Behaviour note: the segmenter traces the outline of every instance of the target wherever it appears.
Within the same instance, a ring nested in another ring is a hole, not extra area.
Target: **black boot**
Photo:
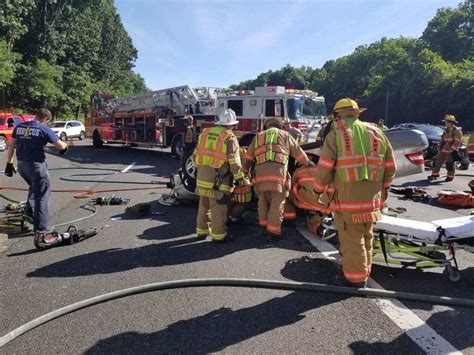
[[[332,279],[331,284],[337,286],[349,287],[358,288],[365,288],[366,286],[366,281],[362,282],[356,282],[356,283],[348,281],[342,274],[336,274]]]

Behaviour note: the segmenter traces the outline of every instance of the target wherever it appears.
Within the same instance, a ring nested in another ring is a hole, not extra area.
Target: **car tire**
[[[67,141],[67,136],[65,132],[61,132],[60,137],[59,135],[60,140],[64,142]]]
[[[0,136],[0,151],[4,151],[7,150],[8,146],[8,141],[7,143],[6,137],[2,136]]]
[[[79,140],[84,140],[85,138],[85,132],[83,131],[81,131],[79,136]]]
[[[93,138],[92,136],[93,143],[93,147],[97,149],[102,147],[104,143],[101,137],[99,132],[96,129],[93,133]]]
[[[181,164],[180,176],[184,186],[187,190],[194,193],[196,188],[196,176],[197,172],[193,157],[194,150],[190,150],[184,154]]]
[[[182,134],[178,134],[173,138],[171,146],[171,155],[179,158],[183,153],[183,151],[181,147],[181,143],[183,138]]]

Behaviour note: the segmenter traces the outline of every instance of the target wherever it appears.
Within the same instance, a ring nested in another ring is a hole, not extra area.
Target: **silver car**
[[[424,171],[424,165],[423,150],[428,147],[428,140],[425,134],[418,130],[391,129],[384,131],[393,148],[397,168],[396,177],[400,177],[420,173]],[[320,143],[315,143],[304,144],[302,147],[308,155],[312,155],[319,156],[320,152]]]

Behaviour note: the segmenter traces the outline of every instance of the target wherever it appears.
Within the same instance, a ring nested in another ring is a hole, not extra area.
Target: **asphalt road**
[[[188,278],[221,277],[253,278],[328,283],[337,269],[336,263],[329,260],[296,230],[284,229],[284,240],[273,244],[259,238],[252,214],[247,217],[248,224],[231,228],[235,241],[221,244],[197,240],[194,233],[197,206],[163,207],[155,202],[163,191],[151,180],[161,180],[176,169],[178,162],[159,150],[136,149],[116,146],[94,151],[89,142],[74,142],[67,156],[62,157],[52,150],[47,158],[54,189],[105,189],[153,187],[158,189],[120,192],[119,196],[131,199],[130,204],[152,200],[154,215],[138,218],[125,211],[125,206],[99,206],[97,215],[77,224],[81,228],[102,228],[97,236],[75,245],[36,252],[31,236],[11,236],[0,242],[0,291],[1,309],[0,336],[37,317],[77,301],[124,288],[150,283]],[[376,300],[331,294],[213,287],[173,290],[144,294],[97,305],[55,320],[20,337],[0,350],[7,354],[122,353],[297,353],[437,353],[439,349],[426,347],[426,342],[417,338],[417,331],[429,329],[451,349],[474,355],[474,310],[463,307],[448,307],[416,302],[403,302],[417,325],[404,327],[404,319],[394,320]],[[474,296],[474,256],[461,251],[458,256],[463,280],[450,283],[440,269],[402,270],[393,277],[383,263],[374,266],[373,279],[386,289],[408,292],[470,298]],[[427,221],[470,214],[468,209],[448,209],[426,203],[409,201],[390,195],[389,206],[408,208],[403,217]],[[73,198],[73,193],[54,193],[51,204],[51,225],[88,215],[81,207],[87,200]],[[466,174],[459,174],[454,182],[429,185],[428,190],[433,197],[442,188],[467,190],[467,182],[473,178],[474,167]],[[426,186],[426,173],[396,180],[394,184]],[[24,187],[24,183],[18,175],[11,179],[1,176],[1,186]],[[22,201],[27,193],[7,189],[3,193],[10,198]],[[0,152],[0,165],[4,167],[6,154]],[[299,228],[304,228],[304,220],[299,220]]]

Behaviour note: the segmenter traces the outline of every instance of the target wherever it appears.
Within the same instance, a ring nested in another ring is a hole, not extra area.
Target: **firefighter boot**
[[[346,279],[343,274],[339,273],[332,278],[331,283],[332,285],[346,287],[361,288],[365,288],[367,283],[366,281],[362,282],[351,282]]]

